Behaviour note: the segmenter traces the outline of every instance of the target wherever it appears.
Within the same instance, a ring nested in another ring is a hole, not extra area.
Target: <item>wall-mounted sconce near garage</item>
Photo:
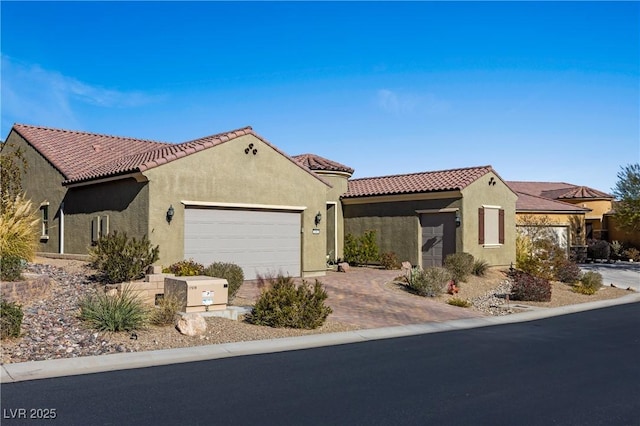
[[[170,206],[166,213],[166,219],[168,223],[171,223],[175,213],[174,209],[172,205],[170,205]]]
[[[459,227],[461,224],[461,217],[459,212],[456,212],[455,217],[455,221],[456,227]]]
[[[318,212],[315,217],[314,222],[315,220],[315,224],[317,227],[320,223],[322,219],[322,215],[321,212]]]
[[[255,156],[256,155],[258,151],[257,148],[254,148],[254,144],[252,143],[250,143],[247,148],[246,147],[244,151],[247,156],[250,152],[251,153]]]

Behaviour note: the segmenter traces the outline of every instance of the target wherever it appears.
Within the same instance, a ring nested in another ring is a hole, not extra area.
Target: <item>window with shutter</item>
[[[479,220],[478,224],[479,234],[479,244],[486,246],[495,246],[504,244],[504,210],[497,206],[484,206],[479,209]]]

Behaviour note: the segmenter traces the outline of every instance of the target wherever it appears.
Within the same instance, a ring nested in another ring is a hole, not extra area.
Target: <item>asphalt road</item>
[[[121,425],[395,425],[400,424],[435,425],[640,425],[640,302],[529,322],[263,355],[256,355],[133,370],[2,384],[2,424]],[[45,420],[15,418],[23,413],[27,416],[43,416],[55,409],[55,419]]]

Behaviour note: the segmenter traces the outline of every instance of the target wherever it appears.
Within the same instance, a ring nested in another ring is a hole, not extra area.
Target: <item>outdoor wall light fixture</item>
[[[166,219],[168,223],[172,223],[171,222],[175,213],[174,209],[172,205],[170,205],[170,206],[166,213]]]
[[[317,227],[320,223],[322,219],[322,215],[321,212],[318,212],[315,217],[315,224]]]
[[[456,227],[459,227],[461,224],[461,218],[459,212],[457,212],[456,211],[455,220]]]

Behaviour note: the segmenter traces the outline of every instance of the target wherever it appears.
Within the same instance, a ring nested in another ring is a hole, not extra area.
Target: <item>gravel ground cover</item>
[[[51,290],[43,297],[23,305],[24,315],[21,338],[2,340],[2,363],[8,363],[99,355],[122,352],[131,352],[288,337],[353,330],[355,327],[329,320],[321,327],[315,330],[278,329],[252,325],[242,320],[236,321],[214,317],[207,318],[207,331],[202,336],[192,337],[182,335],[173,327],[160,327],[152,326],[134,333],[98,333],[87,328],[78,318],[78,300],[85,294],[100,286],[86,262],[39,258],[27,267],[29,272],[48,275],[52,281]],[[503,315],[528,309],[552,307],[625,296],[629,291],[605,286],[592,297],[572,292],[566,284],[553,283],[552,302],[508,302],[503,295],[509,292],[510,286],[503,272],[493,269],[484,277],[470,277],[468,282],[460,284],[460,292],[455,296],[471,301],[472,308],[488,315]],[[407,291],[394,280],[386,287],[391,291]],[[452,295],[443,295],[433,299],[444,304]],[[252,302],[247,300],[231,301],[242,305]]]

